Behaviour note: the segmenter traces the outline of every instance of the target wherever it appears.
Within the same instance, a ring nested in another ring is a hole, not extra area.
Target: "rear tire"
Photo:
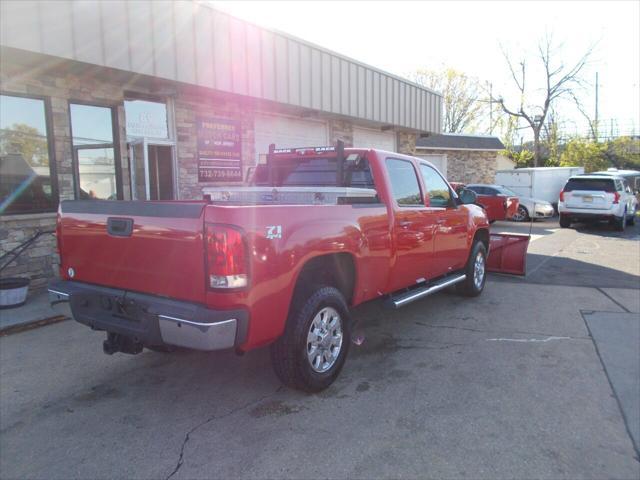
[[[486,281],[486,271],[487,251],[485,245],[480,241],[476,240],[472,247],[470,255],[465,268],[466,279],[462,282],[457,284],[457,288],[458,292],[465,296],[474,297],[481,294],[484,288]]]
[[[302,293],[294,300],[284,333],[271,347],[271,361],[276,374],[282,383],[292,388],[312,393],[322,391],[331,385],[340,373],[346,359],[351,341],[351,319],[347,304],[341,292],[333,287],[319,285],[306,294]]]
[[[627,216],[626,209],[622,217],[618,218],[615,218],[613,222],[615,230],[622,232],[625,230],[625,227],[627,223]]]
[[[562,214],[560,214],[559,219],[559,223],[561,228],[568,228],[572,225],[571,224],[570,218]]]
[[[634,226],[636,222],[636,211],[635,209],[631,216],[627,219],[627,225],[630,226]]]

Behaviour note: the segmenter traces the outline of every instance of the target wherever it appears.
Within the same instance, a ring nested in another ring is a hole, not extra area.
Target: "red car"
[[[154,202],[94,200],[62,201],[59,210],[57,228],[61,278],[48,287],[53,301],[69,301],[76,321],[108,334],[103,346],[105,353],[140,353],[144,347],[163,350],[177,346],[203,350],[234,348],[240,353],[270,344],[273,369],[285,384],[310,392],[327,388],[339,374],[350,347],[352,324],[348,308],[381,297],[393,309],[455,284],[463,295],[478,296],[485,286],[490,236],[487,216],[469,194],[458,197],[430,162],[401,154],[363,149],[332,147],[270,150],[266,165],[256,169],[252,186],[210,188],[202,201],[176,201]],[[497,258],[494,270],[514,272],[514,263]],[[496,251],[509,247],[499,235],[490,235]]]
[[[504,220],[511,219],[518,211],[519,201],[518,197],[504,194],[501,190],[500,186],[495,185],[475,184],[466,185],[462,183],[452,182],[451,185],[457,191],[462,188],[466,188],[477,194],[477,203],[481,205],[486,211],[491,224],[497,220]]]

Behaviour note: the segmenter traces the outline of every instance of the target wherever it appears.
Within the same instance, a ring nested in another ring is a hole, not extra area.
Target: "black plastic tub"
[[[8,278],[0,278],[0,309],[5,309],[18,307],[24,305],[27,295],[30,280],[26,278],[16,277],[12,277]]]

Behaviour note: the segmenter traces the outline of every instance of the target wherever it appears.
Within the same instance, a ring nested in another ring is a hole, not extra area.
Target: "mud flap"
[[[490,236],[489,255],[487,263],[487,270],[491,272],[516,275],[522,276],[526,275],[526,259],[528,244],[529,246],[530,236],[525,234],[498,233],[492,233]]]

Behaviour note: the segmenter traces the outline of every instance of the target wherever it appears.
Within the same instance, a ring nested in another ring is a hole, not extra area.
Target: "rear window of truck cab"
[[[415,170],[411,162],[399,159],[387,158],[386,163],[387,169],[389,176],[393,196],[399,206],[424,206],[424,204]]]
[[[567,183],[564,189],[565,192],[578,191],[602,191],[611,193],[616,191],[614,179],[598,178],[572,178]]]

